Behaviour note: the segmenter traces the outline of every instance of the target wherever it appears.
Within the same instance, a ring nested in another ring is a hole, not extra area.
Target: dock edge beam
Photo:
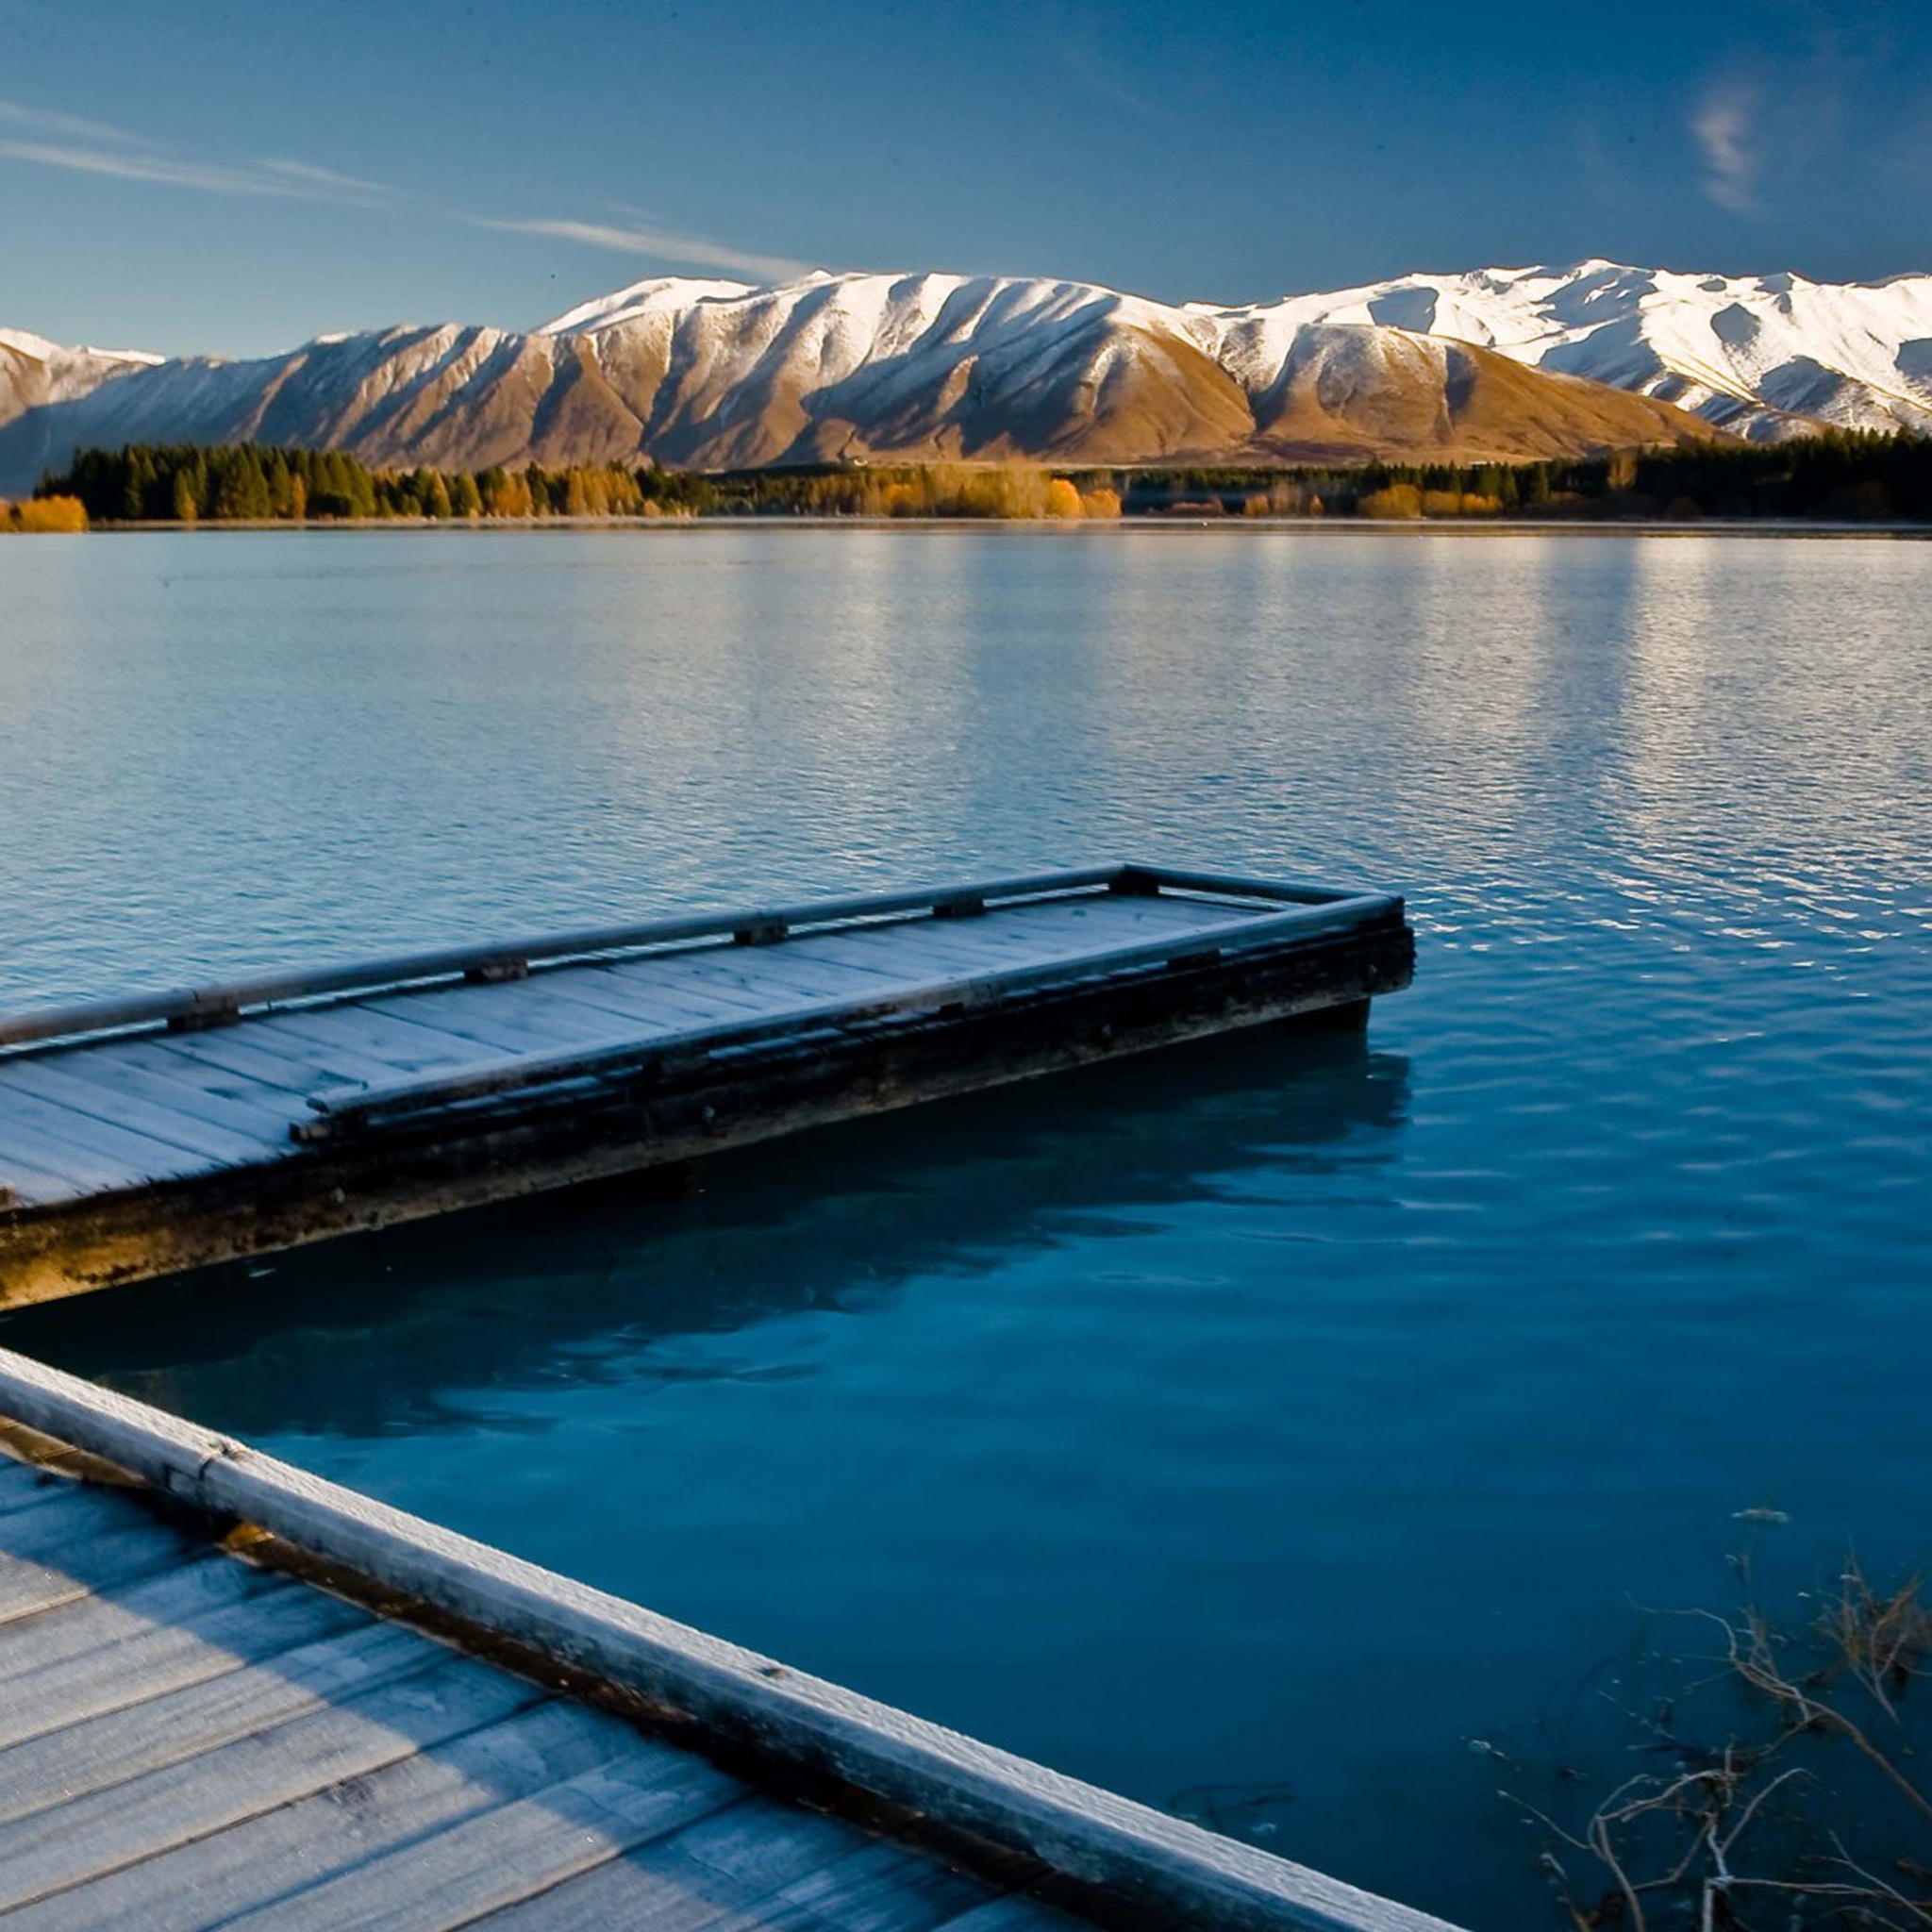
[[[1444,1922],[1001,1751],[397,1510],[139,1402],[0,1348],[0,1415],[131,1473],[165,1498],[253,1525],[302,1551],[643,1697],[770,1759],[837,1778],[932,1822],[1030,1857],[1075,1886],[1159,1923],[1229,1932],[1457,1932]]]

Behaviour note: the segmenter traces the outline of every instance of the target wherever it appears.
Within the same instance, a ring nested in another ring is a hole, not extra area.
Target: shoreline
[[[1150,532],[1305,533],[1313,536],[1337,536],[1496,538],[1520,536],[1610,538],[1784,537],[1819,540],[1932,540],[1932,525],[1896,522],[1831,522],[1793,519],[1708,519],[1692,522],[1515,519],[1423,519],[1140,516],[1099,520],[970,517],[898,517],[737,515],[666,517],[557,515],[524,519],[366,518],[304,521],[287,519],[92,524],[85,531],[20,533],[41,535],[155,535],[190,536],[279,532],[328,535],[384,532],[513,535],[549,530],[634,532],[727,530],[991,532],[1051,535],[1124,535]]]

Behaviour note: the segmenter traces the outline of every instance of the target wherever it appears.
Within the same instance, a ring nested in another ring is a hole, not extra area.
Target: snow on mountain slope
[[[828,459],[1032,459],[1082,463],[1567,456],[1707,433],[1669,405],[1369,321],[1294,325],[1269,311],[1186,311],[1091,284],[988,276],[816,274],[775,288],[665,277],[640,283],[575,308],[531,334],[443,325],[320,339],[286,356],[249,361],[177,359],[27,413],[0,430],[0,489],[19,489],[80,447],[142,441],[250,441],[344,448],[374,463],[462,465],[651,458],[675,466],[713,469]]]
[[[584,303],[529,334],[446,325],[319,339],[286,356],[237,362],[68,349],[0,329],[0,490],[20,490],[81,445],[143,440],[256,440],[344,447],[373,462],[464,464],[639,458],[705,469],[824,459],[1024,458],[1075,463],[1567,456],[1687,434],[1677,404],[1726,431],[1774,439],[1824,424],[1932,431],[1932,275],[1833,286],[1789,274],[1732,278],[1591,262],[1420,275],[1246,307],[1168,306],[1089,283],[937,274],[808,275],[780,286],[657,276]]]
[[[1792,274],[1729,277],[1624,266],[1598,259],[1561,268],[1489,269],[1452,275],[1412,275],[1351,290],[1292,297],[1263,307],[1228,309],[1191,304],[1186,311],[1216,331],[1230,367],[1245,356],[1274,357],[1299,328],[1314,323],[1378,324],[1488,346],[1525,365],[1587,376],[1678,404],[1728,429],[1759,440],[1802,432],[1820,421],[1844,427],[1932,432],[1932,275],[1902,275],[1874,284],[1820,284]]]
[[[139,352],[65,347],[25,331],[0,327],[0,426],[11,422],[31,408],[85,395],[104,382],[158,364],[162,358]]]

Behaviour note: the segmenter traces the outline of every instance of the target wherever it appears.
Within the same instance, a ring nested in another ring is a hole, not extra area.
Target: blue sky
[[[1328,5],[848,4],[522,4],[264,6],[0,0],[0,322],[69,341],[233,354],[272,351],[323,331],[431,318],[530,325],[595,292],[658,272],[773,279],[802,266],[991,271],[1097,279],[1166,299],[1254,300],[1408,271],[1592,257],[1732,272],[1792,268],[1824,280],[1932,269],[1932,5],[1905,3],[1411,7],[1401,0],[1334,0]]]

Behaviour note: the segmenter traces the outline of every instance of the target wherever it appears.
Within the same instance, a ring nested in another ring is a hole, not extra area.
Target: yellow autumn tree
[[[58,495],[9,504],[0,504],[0,530],[20,533],[76,533],[86,529],[88,521],[84,506],[79,498],[69,495]]]
[[[1391,483],[1384,488],[1364,495],[1358,502],[1358,513],[1363,517],[1375,520],[1419,520],[1424,512],[1423,494],[1416,486],[1404,483]]]
[[[1081,518],[1083,514],[1082,501],[1077,488],[1067,478],[1056,477],[1048,483],[1042,513],[1048,518],[1061,520]]]

